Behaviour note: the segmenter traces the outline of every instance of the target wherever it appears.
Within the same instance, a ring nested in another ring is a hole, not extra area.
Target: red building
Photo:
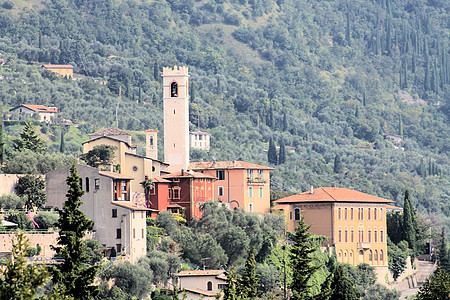
[[[155,186],[149,192],[147,196],[147,207],[153,209],[160,211],[164,211],[169,210],[174,212],[178,212],[183,209],[187,220],[192,218],[199,219],[202,214],[200,207],[203,202],[214,200],[214,182],[216,178],[205,174],[191,171],[186,172],[182,170],[181,172],[176,172],[151,179]]]

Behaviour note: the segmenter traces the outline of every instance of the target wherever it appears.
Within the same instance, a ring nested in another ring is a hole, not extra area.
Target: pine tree
[[[311,234],[307,232],[310,227],[304,223],[304,217],[302,217],[299,222],[293,237],[293,241],[294,243],[290,251],[290,263],[293,271],[291,284],[289,285],[292,292],[292,299],[295,300],[311,299],[311,285],[309,281],[315,271],[319,269],[319,267],[312,264],[314,258],[312,255],[316,250],[312,244],[310,238]]]
[[[227,281],[226,279],[227,284],[224,290],[224,296],[223,300],[237,300],[241,298],[237,296],[237,285],[238,279],[236,274],[235,273],[234,269],[232,269],[228,272],[227,277]]]
[[[87,218],[83,212],[79,209],[82,203],[81,198],[84,193],[80,186],[81,177],[77,173],[76,165],[73,165],[70,170],[70,175],[66,181],[69,187],[68,193],[66,195],[67,199],[64,204],[62,209],[57,209],[59,214],[59,218],[56,225],[59,229],[58,246],[53,247],[57,255],[63,258],[64,262],[52,270],[55,286],[55,290],[63,296],[70,296],[76,299],[91,299],[95,297],[99,291],[97,286],[93,285],[94,280],[97,272],[98,266],[93,266],[89,267],[85,265],[86,256],[86,247],[82,240],[85,235],[87,230],[91,229],[93,225],[93,221]]]
[[[450,293],[450,272],[445,272],[442,268],[438,268],[435,273],[428,278],[425,283],[420,289],[417,294],[416,299],[419,300],[448,300]]]
[[[64,129],[61,129],[60,136],[60,147],[59,151],[62,153],[66,152],[65,151],[65,147],[64,134]]]
[[[333,273],[333,280],[331,284],[331,295],[330,299],[337,300],[356,300],[360,299],[360,294],[359,290],[355,287],[353,282],[349,279],[346,273],[341,264],[339,264]]]
[[[252,300],[257,298],[257,290],[259,286],[258,281],[258,276],[256,273],[256,262],[254,254],[255,248],[254,250],[254,246],[249,252],[247,260],[245,263],[245,268],[244,273],[242,277],[239,281],[239,286],[240,296],[245,299],[249,299]]]
[[[278,164],[284,164],[286,161],[286,155],[285,144],[283,138],[280,137],[279,144],[280,146],[278,158]]]
[[[341,159],[339,155],[337,154],[336,154],[334,162],[334,173],[341,173],[343,169]]]
[[[12,246],[12,258],[9,258],[6,264],[6,267],[0,271],[0,300],[8,300],[13,299],[30,300],[35,298],[36,289],[44,284],[47,280],[49,276],[45,268],[41,266],[31,265],[27,265],[26,255],[29,248],[29,240],[21,230],[16,235],[16,236]]]
[[[159,66],[157,61],[155,61],[154,66],[154,78],[157,82],[158,81],[160,80],[160,76],[158,75],[160,75]]]
[[[283,126],[283,131],[287,131],[288,127],[288,122],[286,112],[283,112],[283,124],[282,122]]]
[[[277,164],[277,154],[275,145],[272,139],[271,138],[269,142],[268,157],[268,162],[273,164]]]
[[[180,300],[178,294],[178,289],[176,285],[175,284],[173,288],[173,292],[172,299],[175,300]]]
[[[444,226],[442,229],[441,238],[439,242],[438,251],[439,249],[438,255],[438,259],[437,259],[439,267],[443,269],[445,271],[450,273],[450,258],[445,237],[445,231]]]
[[[13,141],[14,145],[14,149],[18,151],[22,151],[28,149],[36,153],[40,153],[44,152],[47,148],[45,144],[45,141],[40,138],[37,133],[31,121],[28,121],[25,126],[22,133],[20,134],[20,138]]]
[[[410,195],[408,190],[406,190],[405,193],[403,212],[404,239],[404,240],[408,242],[408,246],[412,251],[412,256],[415,256],[416,250],[416,229],[414,225],[414,212],[410,199]],[[413,261],[413,257],[411,257],[412,262]]]

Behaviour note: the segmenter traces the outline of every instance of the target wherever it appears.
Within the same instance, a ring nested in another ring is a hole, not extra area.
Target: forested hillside
[[[3,111],[21,103],[55,106],[61,109],[62,117],[84,125],[79,128],[83,135],[101,127],[116,126],[116,106],[119,105],[119,128],[125,130],[162,129],[162,91],[160,74],[163,66],[188,65],[191,77],[191,129],[199,128],[212,133],[212,149],[210,153],[195,151],[192,159],[245,160],[266,164],[269,141],[294,147],[295,153],[287,153],[286,161],[277,165],[272,178],[272,189],[302,192],[311,186],[344,186],[388,198],[401,205],[404,189],[410,189],[413,202],[421,212],[440,217],[448,227],[450,223],[449,145],[450,83],[449,38],[450,34],[449,0],[362,0],[358,1],[280,0],[200,0],[117,1],[109,0],[52,0],[42,4],[23,0],[3,2],[0,9],[0,53],[4,63],[0,68],[0,99]],[[75,72],[86,77],[77,81],[60,78],[30,62],[70,63],[75,66]],[[384,133],[403,136],[402,149],[396,149],[391,141],[383,138]],[[6,142],[11,152],[11,136],[19,131],[11,126],[4,126],[9,138]],[[82,145],[67,150],[74,153],[80,152]],[[123,97],[119,103],[119,86]]]

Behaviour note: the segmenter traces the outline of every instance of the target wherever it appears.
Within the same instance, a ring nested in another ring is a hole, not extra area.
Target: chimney
[[[181,175],[184,176],[184,169],[181,169]]]
[[[158,160],[158,148],[157,137],[158,131],[156,130],[150,129],[145,131],[146,135],[146,156],[154,160]]]
[[[311,184],[310,190],[310,194],[313,194],[314,190],[313,186]]]

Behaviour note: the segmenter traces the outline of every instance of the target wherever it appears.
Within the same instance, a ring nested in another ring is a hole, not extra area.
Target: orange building
[[[377,267],[377,274],[382,275],[387,272],[388,261],[387,257],[386,226],[386,204],[393,201],[346,188],[322,187],[299,194],[277,200],[273,210],[281,212],[285,214],[289,231],[294,231],[301,217],[304,216],[305,223],[311,225],[309,232],[329,237],[327,246],[335,245],[338,261],[355,265],[365,263]]]
[[[183,208],[187,220],[194,218],[198,219],[202,217],[201,204],[205,202],[214,200],[213,194],[215,177],[200,173],[191,171],[187,172],[183,170],[181,171],[168,174],[152,179],[154,186],[146,196],[147,207],[155,210],[162,211],[169,210],[173,212],[178,212]]]
[[[73,78],[73,71],[74,67],[72,65],[68,65],[50,64],[44,64],[41,66],[45,68],[45,69],[58,74],[64,77],[71,78]]]
[[[270,172],[273,168],[242,161],[220,161],[218,162],[193,162],[189,164],[189,169],[194,171],[201,172],[207,175],[217,178],[216,184],[216,188],[214,192],[214,199],[224,203],[228,203],[231,208],[242,207],[246,212],[270,213]]]

